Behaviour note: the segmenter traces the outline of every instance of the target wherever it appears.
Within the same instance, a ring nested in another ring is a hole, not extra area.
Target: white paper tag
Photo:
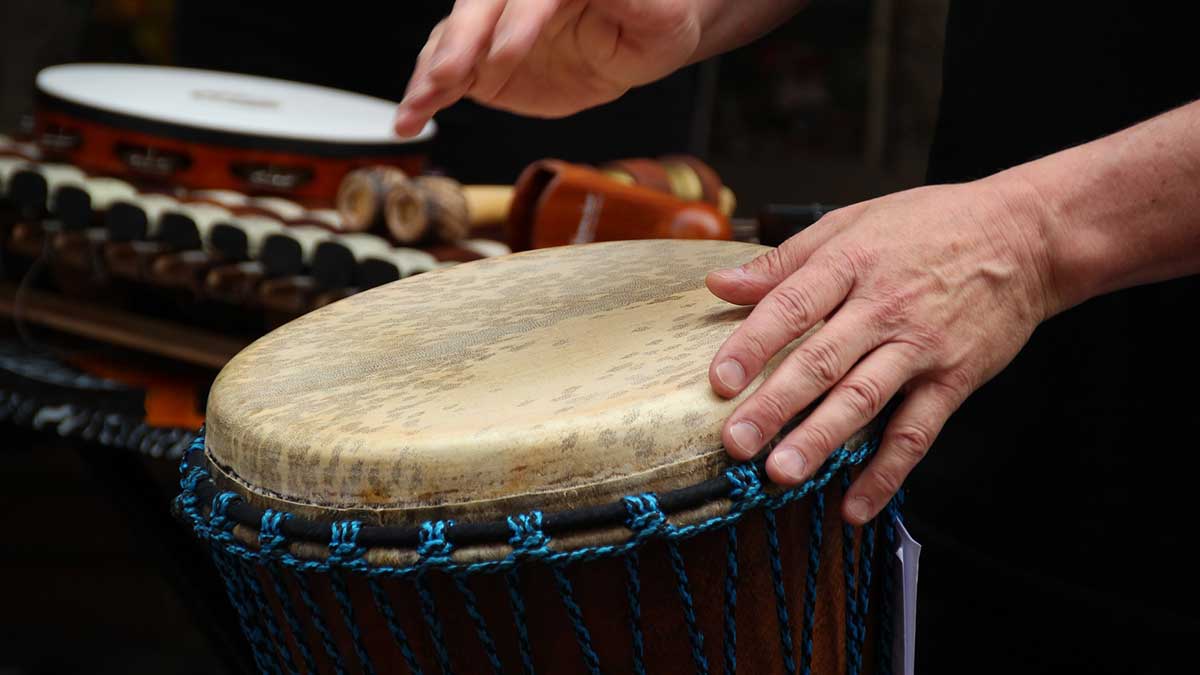
[[[913,539],[901,521],[897,519],[895,523],[897,535],[896,549],[894,552],[897,577],[901,582],[895,589],[896,597],[893,606],[898,609],[894,614],[893,672],[905,675],[914,675],[915,667],[915,653],[917,588],[921,545]]]

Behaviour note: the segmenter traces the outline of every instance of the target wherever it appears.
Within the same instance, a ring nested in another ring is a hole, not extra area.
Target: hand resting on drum
[[[722,430],[725,447],[738,460],[753,457],[784,424],[824,395],[811,414],[778,444],[767,459],[767,472],[774,481],[793,485],[812,475],[834,448],[875,417],[898,392],[904,394],[883,435],[881,448],[847,495],[842,514],[856,525],[877,514],[928,450],[945,422],[965,398],[1009,363],[1041,321],[1088,298],[1125,287],[1200,272],[1200,194],[1193,187],[1200,179],[1200,103],[1195,103],[1119,133],[968,184],[922,187],[836,210],[769,253],[741,267],[710,274],[708,288],[727,302],[757,307],[722,346],[710,366],[710,382],[719,395],[734,396],[782,348],[823,320],[827,322],[792,352],[767,380],[739,405]]]
[[[658,80],[685,65],[745,43],[786,19],[801,4],[799,0],[514,0],[457,0],[451,14],[434,28],[417,61],[395,121],[396,132],[405,138],[418,134],[433,114],[466,96],[490,106],[530,116],[559,117],[614,100],[632,87]]]

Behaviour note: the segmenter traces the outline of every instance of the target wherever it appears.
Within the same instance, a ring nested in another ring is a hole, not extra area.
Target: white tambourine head
[[[396,136],[392,129],[397,102],[316,85],[241,74],[171,67],[121,64],[68,64],[46,68],[37,75],[37,90],[65,101],[113,113],[222,132],[319,142],[381,144],[403,144],[430,140],[437,127],[431,120],[417,137],[406,139]]]

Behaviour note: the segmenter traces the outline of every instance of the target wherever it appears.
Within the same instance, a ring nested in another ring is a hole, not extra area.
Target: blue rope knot
[[[291,518],[291,514],[266,508],[261,520],[258,537],[260,549],[264,555],[270,556],[276,553],[278,548],[286,544],[286,539],[281,530],[283,522]]]
[[[636,538],[641,539],[656,535],[669,533],[672,527],[667,521],[666,517],[659,504],[656,496],[652,493],[643,493],[645,494],[624,497],[622,501],[627,513],[627,527],[634,532]]]
[[[453,546],[446,538],[447,530],[453,526],[454,520],[425,521],[420,528],[417,552],[422,562],[427,562],[435,565],[450,564]]]
[[[543,517],[541,511],[533,511],[527,514],[520,514],[508,517],[507,521],[512,534],[508,541],[516,556],[520,558],[539,557],[549,554],[548,546],[550,538],[543,532]]]
[[[762,477],[757,466],[753,464],[743,464],[730,468],[725,474],[732,487],[729,494],[730,498],[735,502],[735,508],[750,508],[763,492]]]
[[[354,520],[335,521],[331,526],[330,555],[329,560],[331,564],[345,564],[351,567],[357,567],[354,563],[359,562],[366,551],[365,547],[358,544],[357,538],[361,529],[361,522]]]
[[[233,520],[229,518],[227,513],[229,506],[234,502],[242,500],[236,493],[227,491],[216,494],[213,498],[209,518],[211,527],[218,531],[224,531],[227,533],[231,530],[235,524]]]
[[[188,468],[180,483],[182,490],[189,493],[194,493],[200,482],[209,478],[209,473],[201,467],[197,466]]]
[[[182,512],[189,514],[195,513],[198,500],[196,493],[196,489],[199,483],[209,478],[209,473],[201,467],[189,467],[180,482],[181,491],[176,500]]]

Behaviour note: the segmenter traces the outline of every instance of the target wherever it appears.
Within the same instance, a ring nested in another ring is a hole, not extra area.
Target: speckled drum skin
[[[369,524],[417,525],[428,520],[493,521],[533,510],[552,512],[617,502],[624,496],[692,486],[719,475],[731,465],[719,439],[722,423],[740,401],[717,397],[708,385],[708,362],[751,309],[723,303],[704,287],[705,274],[714,269],[739,265],[769,249],[757,245],[718,241],[642,240],[537,250],[426,273],[350,297],[294,321],[252,344],[229,363],[212,387],[207,416],[206,458],[218,484],[257,505],[324,522],[353,518]],[[749,514],[738,522],[737,673],[785,673],[762,514]],[[644,547],[641,602],[648,673],[690,672],[695,668],[670,566],[661,542]],[[605,673],[631,671],[625,571],[619,558],[568,567]],[[813,645],[813,673],[841,673],[846,667],[840,533],[834,490],[826,520]],[[728,535],[719,529],[681,543],[711,670],[720,671],[724,646],[722,618]],[[547,572],[535,568],[524,574],[537,673],[587,672]],[[787,600],[794,618],[802,612],[811,502],[807,498],[777,511]],[[491,672],[449,580],[434,581],[455,673]],[[522,672],[502,574],[470,578],[508,670]],[[389,591],[426,672],[439,672],[410,586],[389,580]],[[392,672],[408,672],[373,609],[357,611],[368,650]],[[555,537],[550,546],[558,550],[628,537],[628,533],[605,530]],[[411,551],[369,552],[373,564],[412,562]],[[457,554],[482,559],[508,552],[502,544]],[[364,581],[350,578],[351,595],[371,607]],[[796,646],[802,639],[798,617],[791,625]],[[706,517],[704,508],[680,520]]]

